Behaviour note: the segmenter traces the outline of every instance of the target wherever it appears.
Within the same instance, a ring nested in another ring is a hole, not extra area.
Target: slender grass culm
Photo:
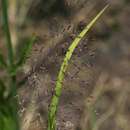
[[[16,59],[16,55],[12,45],[11,37],[9,28],[8,17],[8,9],[7,11],[8,5],[8,0],[1,0],[2,8],[2,17],[3,23],[2,21],[6,42],[6,44],[5,44],[7,51],[7,59],[5,59],[4,54],[3,55],[0,49],[0,69],[5,71],[6,75],[5,77],[1,77],[0,82],[0,130],[17,130],[21,129],[19,127],[18,108],[17,94],[17,90],[19,86],[19,84],[16,79],[16,76],[19,69],[23,64],[25,61],[31,49],[35,39],[35,37],[31,38],[27,44],[26,42],[26,46],[22,47],[20,51],[21,52],[19,56],[18,55]]]
[[[60,97],[62,90],[62,84],[64,79],[65,73],[67,69],[69,62],[73,53],[75,49],[79,43],[84,37],[92,27],[94,24],[100,17],[104,12],[107,9],[108,5],[106,5],[96,16],[84,29],[74,40],[71,44],[66,54],[63,62],[60,69],[57,80],[55,90],[55,92],[52,98],[49,110],[48,117],[48,130],[56,130],[56,117],[57,109]]]

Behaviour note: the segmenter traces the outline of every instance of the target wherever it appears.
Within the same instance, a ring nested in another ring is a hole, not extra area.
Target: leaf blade
[[[75,49],[83,38],[85,36],[95,23],[100,17],[108,7],[110,5],[106,5],[94,18],[85,28],[74,40],[71,44],[66,54],[60,69],[57,80],[55,89],[55,93],[52,98],[49,111],[48,116],[48,130],[55,130],[56,126],[56,114],[59,101],[60,95],[61,95],[62,87],[62,83],[64,79],[65,73],[67,69],[69,62],[73,53]]]
[[[29,43],[25,43],[27,44],[21,49],[21,52],[20,57],[17,63],[16,64],[16,68],[23,65],[25,62],[27,58],[31,51],[33,45],[36,39],[36,37],[34,36],[27,42]]]

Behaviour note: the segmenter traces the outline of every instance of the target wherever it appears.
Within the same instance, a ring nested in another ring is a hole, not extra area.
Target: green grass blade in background
[[[13,63],[13,50],[12,45],[10,32],[9,27],[8,18],[8,14],[7,10],[8,12],[7,7],[8,3],[7,5],[7,0],[2,0],[1,4],[2,2],[2,14],[3,18],[2,16],[3,20],[3,26],[6,38],[7,42],[6,40],[7,51],[8,49],[8,55],[9,65],[11,65],[12,67]]]
[[[17,56],[18,62],[15,60],[13,47],[12,44],[10,31],[9,27],[8,14],[8,9],[7,11],[9,5],[8,4],[8,0],[3,0],[1,1],[2,5],[1,7],[2,11],[2,15],[3,25],[6,41],[7,54],[8,56],[7,60],[8,62],[6,64],[4,57],[4,56],[0,51],[0,67],[4,67],[5,74],[6,78],[4,82],[1,81],[3,80],[0,80],[0,130],[19,130],[20,128],[19,121],[18,108],[17,93],[18,85],[16,76],[17,74],[17,70],[25,61],[27,57],[30,52],[35,39],[35,37],[34,37],[27,43],[25,48],[21,48],[20,53],[21,51],[21,56]],[[4,84],[4,83],[8,86],[6,88]],[[2,77],[3,79],[5,78],[3,77]],[[8,90],[8,91],[6,90],[7,88]],[[17,66],[16,64],[17,62]]]
[[[55,90],[55,94],[53,95],[49,110],[48,117],[48,130],[56,130],[56,114],[59,101],[62,90],[62,84],[64,79],[65,73],[72,55],[75,49],[80,42],[92,27],[96,21],[97,21],[107,8],[108,6],[107,4],[97,15],[84,29],[74,40],[70,46],[67,52],[63,62],[60,69],[58,77],[56,84]]]
[[[29,40],[25,45],[24,47],[23,45],[23,49],[22,47],[20,51],[22,52],[20,53],[18,58],[19,58],[18,62],[16,63],[16,67],[22,66],[25,62],[25,60],[26,60],[28,56],[31,51],[33,45],[36,39],[35,35],[34,37],[33,35],[31,39],[29,39]]]

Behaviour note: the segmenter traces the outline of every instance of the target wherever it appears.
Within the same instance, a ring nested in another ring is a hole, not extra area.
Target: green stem
[[[8,55],[8,68],[5,69],[9,70],[8,73],[10,80],[10,84],[9,84],[10,89],[8,94],[7,97],[4,97],[3,102],[1,105],[1,106],[0,110],[2,115],[1,120],[3,124],[2,125],[2,130],[19,130],[18,112],[18,103],[16,95],[17,97],[17,91],[16,76],[15,69],[16,71],[14,64],[14,57],[12,44],[10,31],[9,28],[8,18],[7,5],[7,0],[2,0],[2,12],[3,22],[3,26],[5,34],[6,40],[6,44]],[[1,129],[1,125],[0,123],[0,127]]]
[[[7,0],[2,0],[2,7],[3,21],[4,32],[5,32],[7,43],[6,41],[8,51],[8,55],[9,65],[12,66],[13,64],[13,50],[12,45],[10,32],[9,27],[8,19],[7,6]]]

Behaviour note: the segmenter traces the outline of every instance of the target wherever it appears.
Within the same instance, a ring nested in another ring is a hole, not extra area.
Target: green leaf
[[[7,50],[8,53],[8,57],[9,63],[12,67],[13,61],[13,49],[12,44],[10,31],[9,27],[9,23],[8,20],[9,22],[8,17],[8,9],[7,4],[8,6],[8,0],[3,0],[1,1],[2,7],[2,16],[3,20],[2,18],[3,22],[3,26],[5,34],[6,40],[6,45],[8,52]]]
[[[84,38],[85,35],[89,33],[87,32],[90,31],[90,30],[96,22],[104,12],[107,9],[108,5],[106,5],[94,18],[83,30],[74,40],[71,44],[70,47],[69,47],[64,59],[64,60],[61,66],[58,76],[57,83],[56,81],[55,93],[53,97],[52,96],[52,100],[51,102],[49,111],[48,116],[48,130],[56,130],[56,114],[59,101],[60,96],[62,91],[62,85],[65,75],[65,73],[69,64],[69,62],[75,49],[83,38]]]
[[[34,35],[21,49],[20,51],[21,51],[19,55],[19,59],[17,63],[16,62],[16,67],[18,67],[24,64],[27,58],[30,53],[34,42],[35,42],[36,38]]]

